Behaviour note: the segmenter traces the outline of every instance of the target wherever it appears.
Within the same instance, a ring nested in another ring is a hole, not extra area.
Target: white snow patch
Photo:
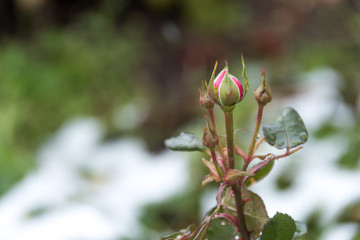
[[[133,139],[122,139],[108,143],[100,143],[103,136],[103,130],[99,122],[93,119],[82,119],[70,122],[64,126],[39,154],[39,166],[4,196],[0,200],[0,239],[14,240],[29,239],[45,240],[52,239],[60,240],[75,239],[93,240],[104,239],[114,239],[120,237],[135,237],[140,229],[137,220],[139,209],[146,203],[163,200],[180,191],[184,188],[187,181],[187,162],[184,155],[168,151],[157,155],[153,155],[147,152],[141,141]],[[43,209],[48,210],[35,217],[28,217],[32,213]]]

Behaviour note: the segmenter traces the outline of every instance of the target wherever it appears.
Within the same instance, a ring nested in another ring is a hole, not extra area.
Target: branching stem
[[[236,209],[238,221],[238,230],[240,233],[243,240],[250,240],[249,233],[246,226],[245,222],[244,209],[244,204],[241,194],[242,196],[241,190],[235,183],[232,187],[232,188],[234,191],[234,195],[235,199]]]
[[[264,106],[263,104],[258,104],[258,111],[256,119],[256,123],[252,138],[249,148],[247,159],[245,162],[243,167],[243,171],[247,171],[246,170],[253,156],[255,148],[255,146],[259,132],[262,119],[263,112]]]
[[[216,153],[214,149],[209,150],[211,151],[211,154],[213,161],[214,164],[218,174],[220,177],[221,178],[225,177],[224,176],[222,171],[217,160],[217,158]]]
[[[216,135],[218,136],[216,125],[216,121],[215,119],[214,112],[213,108],[208,108],[208,112],[210,120],[211,126],[215,134]],[[219,141],[217,145],[218,150],[221,156],[221,157],[225,163],[225,155],[222,149],[220,141]]]
[[[238,187],[235,183],[232,187],[234,193],[236,208],[238,223],[238,227],[237,225],[238,230],[240,233],[243,240],[250,240],[249,233],[247,229],[245,224],[244,207],[244,203],[242,197],[241,188]],[[228,161],[230,169],[234,169],[235,167],[234,152],[234,141],[233,114],[233,109],[229,110],[227,109],[223,109],[224,111],[225,116],[226,132],[227,146],[228,154]]]

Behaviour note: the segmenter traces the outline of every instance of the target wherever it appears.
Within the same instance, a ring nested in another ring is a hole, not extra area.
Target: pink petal
[[[214,85],[218,90],[221,84],[224,79],[226,72],[226,70],[222,70],[215,79],[214,81]]]
[[[231,79],[232,79],[237,86],[239,91],[239,100],[242,98],[243,94],[243,87],[240,81],[234,76],[229,74]]]

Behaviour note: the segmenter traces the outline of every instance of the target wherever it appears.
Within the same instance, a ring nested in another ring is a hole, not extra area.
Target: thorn
[[[234,194],[234,190],[230,190],[232,191],[230,192],[228,200],[232,199],[231,198]]]
[[[244,204],[251,200],[251,198],[246,198],[248,199],[243,199],[243,202]]]

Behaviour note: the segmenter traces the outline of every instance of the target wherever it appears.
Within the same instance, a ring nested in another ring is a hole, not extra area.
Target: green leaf
[[[292,240],[296,231],[296,224],[294,220],[288,215],[287,214],[277,213],[276,215],[265,224],[261,237],[261,240]]]
[[[295,221],[296,226],[296,230],[295,233],[293,237],[293,239],[296,239],[301,237],[307,233],[307,227],[305,223],[299,221]]]
[[[263,126],[263,130],[266,140],[270,145],[274,146],[279,149],[292,148],[302,144],[306,142],[308,138],[308,133],[303,121],[297,112],[292,108],[290,107],[283,110],[281,114],[278,118],[275,123],[268,125]]]
[[[269,219],[264,202],[263,201],[260,196],[244,187],[242,190],[244,200],[249,199],[245,204],[244,207],[245,220],[247,228],[251,233],[251,237],[255,239],[259,236],[265,224]]]
[[[247,229],[251,232],[251,236],[254,240],[259,236],[265,224],[269,219],[264,203],[260,196],[243,187],[242,192],[243,200],[247,200],[244,206],[245,222]],[[233,195],[229,201],[228,197],[231,190],[232,189],[228,189],[224,196],[223,201],[224,212],[231,213],[236,215],[236,211],[235,200]]]
[[[261,180],[267,176],[271,171],[274,165],[275,161],[272,161],[264,167],[255,174],[255,176],[249,178],[246,182],[246,186],[250,186],[255,183]]]
[[[207,240],[225,240],[234,239],[234,233],[236,230],[229,222],[225,220],[220,218],[221,219],[215,219],[211,222],[210,227],[208,230]]]
[[[170,149],[176,151],[198,151],[202,152],[206,149],[205,148],[199,138],[195,135],[191,133],[186,133],[182,132],[179,136],[175,137],[165,140],[165,145]]]

